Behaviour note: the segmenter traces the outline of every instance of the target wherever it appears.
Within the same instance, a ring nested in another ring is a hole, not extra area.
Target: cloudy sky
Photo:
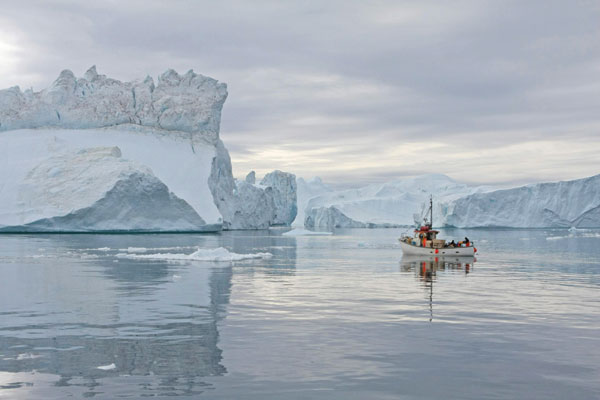
[[[306,177],[317,175],[340,185],[355,185],[432,172],[445,173],[459,181],[502,185],[577,178],[600,173],[600,2],[594,0],[550,1],[260,1],[0,1],[0,87],[18,86],[40,90],[50,84],[62,69],[71,69],[79,77],[94,63],[99,72],[125,81],[159,74],[170,67],[182,72],[191,69],[229,84],[229,96],[223,111],[221,136],[230,151],[236,177],[255,169],[258,175],[277,168]]]

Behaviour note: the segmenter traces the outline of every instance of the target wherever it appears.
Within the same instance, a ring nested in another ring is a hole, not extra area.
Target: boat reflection
[[[404,255],[400,262],[401,270],[405,272],[412,271],[417,272],[421,281],[428,282],[434,280],[438,271],[463,271],[467,274],[471,273],[476,259],[475,257],[436,257],[408,256]]]
[[[433,287],[436,280],[438,272],[443,271],[460,272],[464,271],[465,276],[473,271],[473,266],[476,261],[476,257],[435,257],[411,256],[403,255],[400,263],[401,271],[406,272],[414,271],[419,280],[428,293],[429,301],[429,321],[433,322]]]

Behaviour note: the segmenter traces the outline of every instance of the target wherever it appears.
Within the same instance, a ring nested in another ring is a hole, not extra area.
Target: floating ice
[[[117,254],[117,257],[136,259],[165,260],[186,261],[201,261],[228,262],[239,261],[249,259],[262,259],[272,257],[272,254],[263,252],[247,254],[240,254],[231,252],[222,247],[214,249],[199,249],[191,254],[167,253],[143,254]]]
[[[116,365],[114,363],[110,363],[112,364],[102,366],[98,366],[97,369],[104,370],[112,370],[116,368]]]
[[[297,228],[290,231],[284,233],[281,235],[288,236],[311,236],[332,235],[332,233],[330,232],[320,232],[307,230],[305,229]]]

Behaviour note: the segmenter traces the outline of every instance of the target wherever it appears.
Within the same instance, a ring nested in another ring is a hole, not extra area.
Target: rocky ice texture
[[[508,227],[527,228],[550,227],[576,227],[581,228],[600,227],[600,174],[592,177],[577,180],[529,185],[517,188],[470,195],[449,203],[445,211],[444,220],[445,225],[460,227]]]
[[[415,221],[415,213],[423,214],[429,203],[429,195],[433,195],[435,203],[434,216],[434,224],[441,222],[444,204],[458,198],[485,189],[471,187],[456,182],[447,176],[439,174],[431,174],[380,184],[375,184],[360,188],[336,191],[328,190],[307,200],[304,212],[306,216],[304,221],[307,227],[322,228],[341,227],[356,227],[361,224],[365,227],[382,227],[405,226],[413,225]],[[306,185],[299,183],[299,192],[304,195]]]
[[[250,174],[249,172],[245,178],[245,182],[251,184],[255,184],[256,182],[256,178],[255,171],[251,171]]]
[[[156,85],[152,78],[148,77],[142,81],[123,82],[98,74],[95,67],[91,67],[82,78],[76,78],[70,70],[64,70],[49,88],[38,92],[27,90],[22,92],[18,86],[0,91],[0,131],[28,128],[55,127],[74,129],[97,128],[125,124],[132,124],[200,135],[203,140],[215,143],[219,136],[221,110],[227,95],[227,85],[215,80],[195,73],[191,70],[184,75],[180,75],[173,70],[168,70],[160,76]]]
[[[295,181],[295,176],[281,171],[275,171],[267,175],[260,184],[250,183],[254,177],[250,172],[251,178],[240,182],[232,179],[231,164],[228,152],[220,141],[217,147],[217,154],[213,161],[212,172],[208,182],[216,204],[223,217],[223,229],[265,229],[272,225],[279,224],[285,224],[289,225],[295,216],[297,206],[296,202]]]
[[[290,225],[296,217],[297,211],[297,192],[296,179],[295,175],[277,170],[267,174],[260,182],[260,186],[265,187],[265,191],[269,193],[274,205],[274,215],[272,224],[277,225]]]

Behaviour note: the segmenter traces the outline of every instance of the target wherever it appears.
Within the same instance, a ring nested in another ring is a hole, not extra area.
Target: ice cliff
[[[322,183],[318,185],[313,184],[313,190],[321,193],[310,197],[307,193],[306,185],[300,184],[303,202],[299,204],[305,215],[304,223],[306,227],[327,229],[349,227],[382,227],[405,226],[414,224],[415,218],[415,213],[423,213],[424,204],[428,204],[430,193],[436,200],[436,208],[434,212],[434,221],[440,221],[442,213],[441,204],[484,189],[471,187],[457,182],[442,174],[430,174],[407,179],[397,180],[381,184],[374,184],[359,188],[335,191],[324,189]]]
[[[209,181],[218,207],[223,216],[225,229],[263,229],[273,225],[290,225],[296,216],[297,205],[296,192],[296,179],[294,174],[277,171],[267,174],[258,185],[255,181],[255,171],[250,172],[244,181],[239,181],[222,177],[229,177],[231,173],[231,165],[228,154],[222,154],[220,158],[216,156],[213,170],[217,176]],[[226,184],[217,184],[213,183],[226,181]],[[223,152],[224,148],[220,147],[218,151]]]
[[[227,95],[227,85],[190,71],[182,76],[170,69],[160,76],[156,85],[150,77],[142,81],[122,82],[100,75],[93,66],[79,79],[69,71],[64,71],[48,89],[36,92],[15,87],[0,91],[0,231],[195,231],[264,228],[279,221],[278,216],[289,219],[280,207],[288,207],[287,212],[295,214],[295,204],[289,203],[290,193],[279,190],[289,184],[289,177],[281,176],[269,183],[269,187],[240,187],[232,177],[230,156],[219,137],[221,110]]]
[[[554,227],[572,227],[583,228],[600,227],[600,174],[587,178],[569,181],[535,184],[516,188],[469,195],[448,204],[443,220],[445,225],[460,227],[506,227],[529,228]]]
[[[336,191],[331,189],[325,191],[321,183],[315,194],[311,197],[304,181],[299,181],[299,206],[304,212],[304,227],[326,229],[338,228],[407,226],[422,221],[428,208],[430,194],[434,197],[433,221],[435,226],[474,227],[513,227],[517,228],[568,227],[574,226],[579,228],[600,227],[600,175],[578,180],[553,183],[544,183],[503,190],[494,190],[490,187],[473,187],[458,183],[444,175],[435,174],[422,176],[354,189]]]

